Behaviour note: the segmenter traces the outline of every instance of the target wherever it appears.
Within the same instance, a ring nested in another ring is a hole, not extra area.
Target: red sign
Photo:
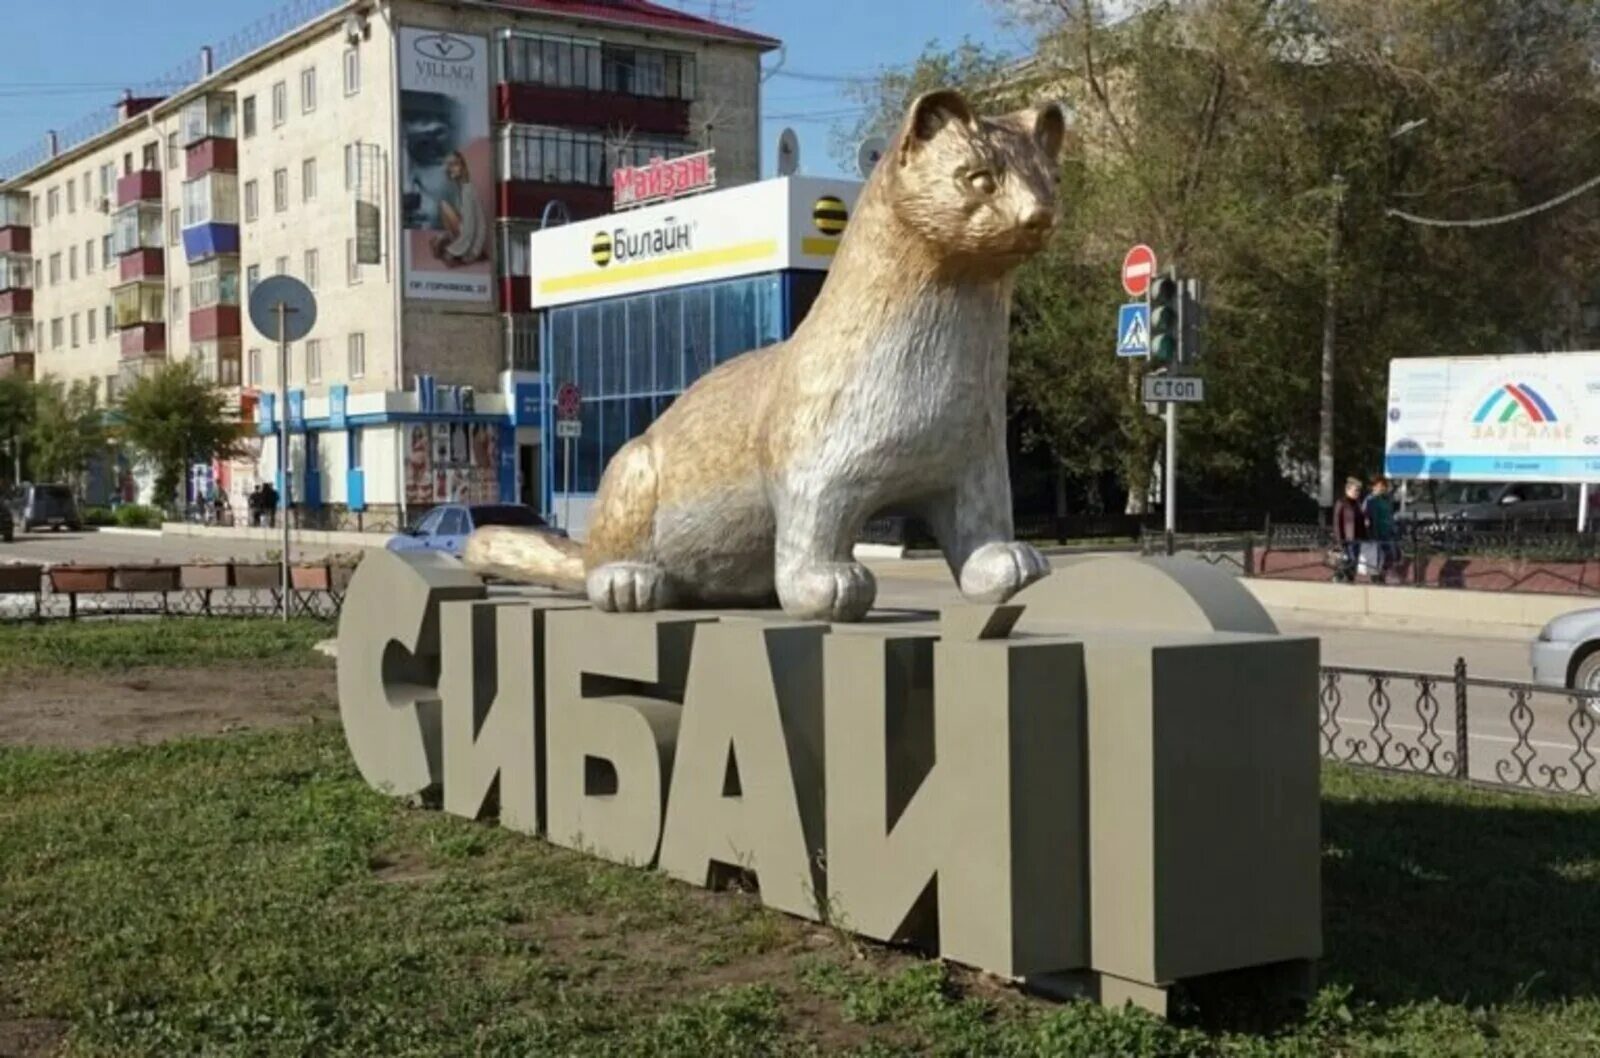
[[[1157,260],[1154,251],[1146,245],[1140,244],[1130,249],[1124,259],[1121,272],[1122,284],[1126,292],[1133,297],[1144,296],[1156,271]]]
[[[575,383],[567,382],[559,387],[556,400],[558,418],[564,420],[575,420],[579,418],[581,413],[581,390]]]
[[[646,166],[617,168],[612,174],[614,207],[619,209],[669,199],[688,192],[708,190],[716,187],[716,172],[713,163],[714,149],[669,160],[654,156]]]

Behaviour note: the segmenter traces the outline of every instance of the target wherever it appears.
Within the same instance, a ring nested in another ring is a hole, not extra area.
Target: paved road
[[[86,530],[81,532],[37,532],[18,535],[12,544],[0,543],[0,561],[30,561],[50,563],[136,563],[179,562],[190,559],[259,559],[278,545],[258,541],[224,540],[165,536],[152,533],[103,532]],[[315,558],[323,557],[335,549],[296,545],[294,554]]]

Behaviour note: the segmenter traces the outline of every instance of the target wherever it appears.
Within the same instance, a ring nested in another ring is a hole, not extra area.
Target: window
[[[78,273],[78,250],[75,244],[68,249],[68,278],[72,280],[76,280]]]
[[[191,267],[190,275],[191,306],[196,310],[218,305],[238,306],[239,302],[239,266],[237,258],[229,256],[212,258]]]
[[[183,139],[183,146],[189,146],[210,138],[232,139],[235,135],[234,116],[234,95],[230,92],[215,92],[192,100],[185,104],[181,115]],[[169,149],[176,145],[169,140]]]
[[[243,191],[244,195],[244,221],[253,223],[259,216],[259,205],[258,184],[256,180],[250,180],[245,183]]]
[[[179,286],[173,286],[170,299],[171,313],[175,325],[181,325],[183,312],[183,288]]]
[[[218,380],[221,385],[227,387],[235,387],[240,385],[240,372],[241,368],[236,341],[234,343],[220,343],[215,355]]]
[[[31,196],[31,205],[30,214],[34,223],[40,223],[46,218],[40,213],[39,202],[39,196],[35,194]]]
[[[275,275],[286,275],[288,272],[288,256],[278,256],[275,262]]]
[[[315,158],[309,158],[302,161],[302,201],[307,202],[315,199],[317,190],[317,170]]]
[[[93,309],[84,314],[86,322],[87,341],[93,344],[97,339],[97,314]]]
[[[141,170],[160,170],[159,160],[160,146],[158,141],[151,141],[143,146],[141,154]]]
[[[57,215],[59,211],[59,189],[53,187],[48,189],[46,194],[47,212],[47,219],[53,220]]]
[[[24,289],[32,286],[32,277],[36,262],[26,256],[15,256],[0,254],[0,290],[13,289]]]
[[[103,197],[110,197],[113,193],[116,176],[116,171],[114,162],[108,162],[101,166],[99,172],[99,194]]]
[[[256,97],[252,95],[244,98],[241,105],[242,136],[246,139],[253,138],[256,133]]]
[[[73,313],[70,317],[70,343],[73,348],[79,347],[79,313]]]
[[[92,196],[92,172],[86,170],[82,177],[82,193],[84,205],[86,210],[91,208]]]
[[[260,280],[260,265],[250,265],[247,270],[246,274],[247,280],[247,292],[253,293],[259,284]]]
[[[365,346],[364,333],[358,332],[349,335],[347,341],[347,365],[349,379],[362,379],[365,374]]]
[[[34,258],[31,276],[30,278],[42,286],[46,285],[46,274],[44,270],[44,262],[38,258]],[[32,284],[17,284],[24,286]]]
[[[343,89],[346,96],[354,95],[360,90],[360,52],[354,47],[345,50],[343,57]]]
[[[279,127],[286,121],[288,104],[287,85],[283,80],[274,84],[271,89],[271,115],[273,127]]]
[[[53,349],[60,349],[63,344],[63,319],[58,317],[51,320],[51,344]]]
[[[354,144],[345,144],[344,149],[344,186],[346,190],[356,188],[357,176],[356,148]]]
[[[655,157],[670,159],[696,152],[699,145],[685,139],[644,136],[631,137],[625,144],[609,143],[602,133],[523,125],[506,127],[502,133],[501,178],[556,184],[570,184],[611,188],[611,169],[616,166],[645,164]]]
[[[347,285],[356,285],[360,283],[361,279],[360,267],[356,251],[355,238],[346,238]]]
[[[123,154],[123,175],[129,175],[134,171],[133,166],[133,153],[130,151]]]
[[[304,280],[308,288],[314,290],[318,289],[319,265],[318,251],[314,249],[307,249],[304,253]]]
[[[49,260],[49,281],[52,286],[58,284],[62,281],[61,260],[61,253],[57,252],[50,255]]]
[[[253,348],[248,351],[247,358],[247,384],[253,387],[260,387],[263,381],[262,370],[262,351],[258,348]]]
[[[103,314],[103,329],[109,339],[114,327],[113,306],[108,304],[104,307]]]
[[[66,183],[66,205],[68,214],[73,214],[76,210],[76,182],[69,179]]]
[[[168,134],[166,140],[167,166],[168,171],[177,169],[180,152],[178,132],[174,131]]]
[[[163,244],[165,216],[160,206],[153,203],[137,203],[118,210],[113,217],[113,244],[115,252],[120,255],[140,249],[160,249]]]
[[[212,223],[233,224],[238,222],[238,191],[237,174],[213,171],[197,179],[183,184],[183,227],[189,227]]]
[[[118,393],[117,385],[118,381],[118,376],[113,374],[105,376],[103,390],[104,400],[107,405],[115,403]]]
[[[302,109],[302,113],[309,113],[315,110],[317,99],[317,83],[315,67],[310,67],[301,71],[300,78],[300,90]]]
[[[307,339],[305,343],[306,379],[309,384],[319,384],[322,378],[321,355],[321,339]]]
[[[175,247],[180,243],[183,211],[175,208],[169,212],[168,221],[168,244]],[[188,196],[187,189],[188,185],[185,185],[186,200]]]
[[[534,314],[516,313],[505,317],[509,360],[511,369],[519,371],[538,371],[540,363],[537,318]]]
[[[288,180],[287,169],[276,169],[273,174],[274,192],[274,207],[276,212],[284,212],[288,206]]]
[[[84,241],[84,268],[85,274],[92,274],[95,268],[94,257],[94,239]]]
[[[101,256],[102,266],[109,269],[115,256],[114,239],[114,234],[108,234],[102,237],[101,244]]]

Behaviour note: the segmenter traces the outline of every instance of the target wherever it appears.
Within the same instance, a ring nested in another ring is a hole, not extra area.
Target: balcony
[[[218,223],[208,223],[182,229],[182,237],[186,259],[192,263],[223,255],[237,255],[240,250],[240,230],[238,224]]]
[[[159,279],[165,275],[163,251],[156,249],[140,249],[127,254],[119,258],[119,278],[121,282],[130,282],[142,279]]]
[[[125,392],[138,378],[150,376],[166,362],[164,354],[158,353],[152,355],[125,357],[119,361],[116,388],[118,393]]]
[[[118,209],[113,218],[113,250],[119,256],[142,250],[162,250],[164,229],[162,209],[159,203],[139,202]]]
[[[33,291],[28,289],[12,289],[0,291],[0,318],[16,316],[31,316],[33,304]]]
[[[586,185],[551,183],[513,179],[502,181],[496,188],[498,217],[506,219],[539,220],[549,202],[559,200],[566,206],[571,220],[578,221],[603,216],[611,211],[611,189]]]
[[[114,327],[120,330],[164,323],[165,287],[160,282],[137,281],[117,286],[112,292]]]
[[[496,105],[499,121],[591,127],[623,127],[639,133],[681,136],[689,130],[689,108],[697,92],[697,63],[694,55],[686,52],[603,43],[590,39],[528,34],[508,30],[501,33],[497,42],[503,81],[496,86]]]
[[[529,312],[531,304],[531,282],[529,276],[499,276],[497,282],[498,308],[501,313]]]
[[[124,361],[146,359],[163,359],[166,348],[166,331],[164,323],[141,323],[121,330],[120,335],[121,355]]]
[[[690,130],[690,101],[682,99],[650,98],[609,91],[523,83],[501,83],[495,86],[497,121],[564,126],[618,127],[636,130],[641,133],[683,136]]]
[[[33,380],[35,376],[35,357],[33,353],[21,353],[0,354],[0,377],[19,376],[27,380]]]
[[[223,387],[233,388],[240,386],[242,356],[240,338],[199,341],[191,348],[190,359],[196,366],[202,378]]]
[[[0,227],[0,253],[9,253],[26,254],[32,252],[31,233],[31,228],[11,226],[12,227]]]
[[[144,169],[118,177],[116,188],[116,204],[119,208],[141,202],[160,202],[162,195],[162,173],[156,169]]]
[[[238,167],[238,154],[237,141],[232,139],[207,139],[185,148],[185,178],[192,180],[211,172],[236,172]]]
[[[0,320],[0,356],[32,355],[34,351],[34,328],[33,321],[25,317],[13,317]]]
[[[31,252],[31,212],[29,199],[26,194],[16,192],[0,194],[0,253],[27,254]]]
[[[33,287],[32,258],[22,255],[0,254],[0,292],[9,291],[29,290]]]
[[[241,334],[241,313],[238,305],[212,305],[211,306],[192,310],[189,315],[190,339],[196,341],[236,338]]]

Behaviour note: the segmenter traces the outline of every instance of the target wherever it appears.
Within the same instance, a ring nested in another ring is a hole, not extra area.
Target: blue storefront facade
[[[630,439],[639,435],[693,382],[722,362],[789,337],[817,295],[860,186],[854,182],[790,176],[535,233],[531,250],[533,307],[541,313],[543,509],[547,517],[581,537],[606,462]],[[569,381],[581,390],[580,435],[568,444],[557,435],[556,393]]]

